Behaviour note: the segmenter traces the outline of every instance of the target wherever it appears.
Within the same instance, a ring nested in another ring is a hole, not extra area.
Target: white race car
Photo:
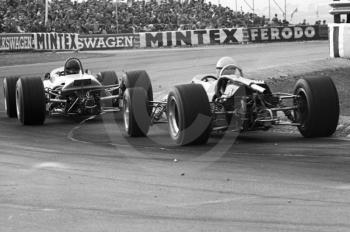
[[[200,144],[206,143],[211,132],[216,131],[234,130],[239,132],[261,130],[266,130],[276,125],[285,125],[296,126],[304,137],[320,137],[331,136],[335,131],[338,123],[339,113],[339,102],[337,90],[330,77],[306,78],[299,79],[295,85],[293,93],[273,93],[264,81],[244,78],[242,70],[231,57],[224,57],[217,62],[217,74],[197,75],[192,79],[192,83],[174,86],[163,101],[154,101],[150,98],[146,88],[136,87],[126,89],[124,93],[124,121],[126,132],[131,136],[146,136],[151,125],[160,122],[168,122],[170,135],[177,145]]]
[[[45,74],[44,81],[39,77],[5,77],[4,81],[5,111],[9,117],[16,117],[25,125],[43,124],[45,119],[46,115],[93,115],[98,114],[104,111],[112,111],[118,107],[118,101],[120,97],[120,88],[117,76],[114,71],[108,71],[93,75],[88,70],[84,70],[80,60],[76,58],[69,58],[66,62],[64,66],[53,70],[49,73]]]

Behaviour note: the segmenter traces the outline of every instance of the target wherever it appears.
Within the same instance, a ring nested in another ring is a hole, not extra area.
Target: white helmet
[[[236,61],[231,57],[226,56],[221,58],[220,58],[217,63],[216,65],[216,69],[222,69],[224,66],[232,64],[233,65],[237,66]]]
[[[228,65],[235,67],[235,69],[238,69],[241,73],[241,68],[240,68],[235,60],[231,57],[226,56],[221,58],[220,58],[217,63],[216,66],[217,74],[218,76],[222,75],[221,72],[223,68],[228,66]],[[242,72],[241,75],[242,77]]]

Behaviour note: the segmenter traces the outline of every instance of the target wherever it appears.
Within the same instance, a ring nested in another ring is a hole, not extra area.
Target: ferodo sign
[[[78,34],[70,33],[33,33],[34,41],[34,49],[39,50],[76,50],[78,46],[77,47],[78,41]]]
[[[228,29],[210,29],[200,30],[178,31],[156,32],[150,32],[140,33],[140,48],[151,47],[166,47],[188,45],[203,45],[226,44],[231,44],[238,43],[243,41],[243,29],[240,28],[236,29],[226,28]]]
[[[32,50],[33,48],[33,39],[32,34],[0,34],[0,51],[5,51],[24,50]]]
[[[306,40],[310,40],[319,39],[319,34],[318,27],[312,26],[295,26],[291,27],[277,27],[255,28],[248,28],[249,36],[249,42],[258,42],[279,41],[287,41]]]
[[[79,36],[78,49],[83,50],[97,50],[112,49],[127,48],[131,48],[135,47],[135,44],[138,43],[139,39],[138,40],[138,35],[130,34],[121,34],[117,35],[83,35]]]

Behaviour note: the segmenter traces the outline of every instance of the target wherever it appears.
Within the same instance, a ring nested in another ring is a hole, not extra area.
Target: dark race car
[[[229,57],[224,57],[217,62],[217,74],[207,74],[195,76],[190,84],[174,86],[167,96],[162,101],[153,101],[152,88],[148,75],[144,73],[137,78],[133,77],[133,83],[139,83],[125,89],[123,100],[125,130],[129,136],[146,136],[151,125],[156,123],[167,122],[169,126],[170,137],[179,145],[198,144],[205,144],[213,131],[232,130],[242,132],[246,131],[267,130],[274,126],[283,125],[296,126],[304,137],[324,137],[331,136],[335,131],[338,123],[339,113],[339,103],[337,91],[333,82],[330,77],[303,78],[298,80],[292,93],[272,93],[268,85],[263,81],[244,78],[242,69]]]

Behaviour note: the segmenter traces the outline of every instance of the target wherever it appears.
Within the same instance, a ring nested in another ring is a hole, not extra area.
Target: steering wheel
[[[208,82],[212,80],[212,81],[216,81],[218,79],[214,76],[212,75],[208,75],[203,77],[202,76],[201,81]]]
[[[64,76],[65,75],[65,71],[59,71],[61,72],[57,72],[58,76]]]

